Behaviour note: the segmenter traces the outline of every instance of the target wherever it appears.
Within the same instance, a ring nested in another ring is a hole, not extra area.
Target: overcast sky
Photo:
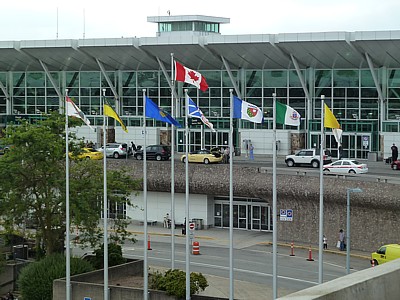
[[[96,38],[145,37],[154,37],[157,30],[157,24],[147,22],[147,16],[165,16],[169,10],[171,15],[203,15],[230,18],[230,24],[222,24],[221,33],[225,35],[246,34],[268,34],[302,32],[393,30],[400,30],[400,0],[292,0],[258,0],[248,1],[204,0],[199,1],[157,0],[115,0],[111,1],[97,0],[22,0],[7,1],[3,0],[1,4],[0,31],[0,41],[16,40],[67,39]]]

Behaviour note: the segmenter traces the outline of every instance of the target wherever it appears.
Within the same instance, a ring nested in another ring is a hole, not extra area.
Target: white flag
[[[67,115],[70,116],[74,117],[79,118],[88,126],[93,130],[95,129],[90,125],[90,122],[85,115],[73,101],[68,97],[66,97],[66,103]]]

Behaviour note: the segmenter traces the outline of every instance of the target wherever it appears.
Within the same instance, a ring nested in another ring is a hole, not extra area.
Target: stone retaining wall
[[[347,188],[361,188],[363,193],[351,193],[351,249],[370,252],[374,251],[383,244],[400,242],[400,238],[397,228],[400,228],[400,203],[398,193],[399,186],[394,184],[378,182],[365,182],[361,180],[349,180],[324,176],[324,233],[328,239],[328,247],[335,247],[340,229],[346,230]],[[281,241],[295,242],[318,245],[320,189],[319,176],[277,175],[277,209],[293,209],[294,214],[293,222],[278,222],[278,238]],[[190,164],[189,169],[190,193],[225,196],[229,196],[229,165],[225,164],[210,165],[196,164]],[[259,173],[257,166],[251,167],[235,165],[233,170],[234,196],[263,199],[272,206],[272,174],[266,173]],[[169,162],[162,162],[148,161],[147,167],[148,191],[170,192],[171,187],[171,171]],[[127,167],[135,178],[143,178],[143,161],[128,160],[128,164],[123,160],[110,160],[109,164],[110,168],[120,168]],[[175,193],[185,193],[185,165],[177,162],[175,166]]]

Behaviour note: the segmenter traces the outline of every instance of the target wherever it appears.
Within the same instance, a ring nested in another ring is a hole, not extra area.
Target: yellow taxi
[[[188,158],[189,158],[188,162],[191,163],[202,163],[206,164],[213,163],[218,163],[222,161],[223,157],[222,153],[218,150],[218,151],[214,150],[212,151],[205,149],[201,149],[203,150],[192,151],[194,152],[189,153]],[[181,157],[181,161],[184,162],[186,161],[186,155],[182,155]]]
[[[84,159],[99,160],[103,159],[103,153],[92,148],[82,148],[82,152],[79,154],[75,156],[70,151],[69,156],[72,159]]]
[[[383,263],[400,258],[400,244],[388,244],[380,247],[377,251],[372,253],[371,256],[371,264],[374,263],[374,265],[382,264]]]

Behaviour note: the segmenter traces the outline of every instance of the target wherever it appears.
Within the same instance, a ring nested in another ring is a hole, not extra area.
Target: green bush
[[[24,300],[52,300],[52,291],[53,281],[56,279],[61,278],[66,276],[66,259],[64,255],[59,253],[57,254],[50,255],[43,259],[37,262],[34,262],[23,268],[17,281],[21,295]],[[92,271],[93,269],[91,264],[78,258],[71,258],[70,265],[71,276],[82,273]]]
[[[159,290],[166,291],[168,295],[174,295],[179,298],[185,298],[186,292],[186,274],[183,270],[173,269],[175,270],[170,269],[163,274],[159,272],[153,273],[155,274],[150,274],[149,283],[149,287],[153,289]],[[207,279],[200,273],[191,272],[190,277],[190,295],[198,294],[200,290],[203,292],[208,285]]]
[[[108,243],[108,265],[109,267],[121,264],[126,263],[126,259],[122,256],[122,247],[119,245],[114,243],[110,243],[109,245]],[[102,269],[104,265],[104,244],[103,244],[100,249],[96,249],[94,252],[96,257],[91,260],[90,261],[95,268],[96,269]]]

